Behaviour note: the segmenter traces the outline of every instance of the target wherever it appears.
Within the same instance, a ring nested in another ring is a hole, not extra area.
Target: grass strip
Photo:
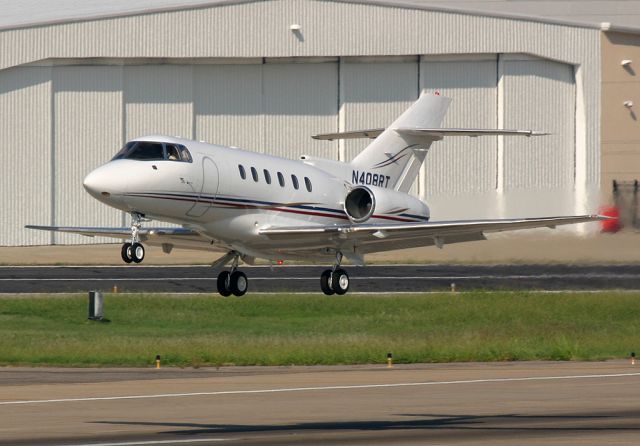
[[[224,365],[291,365],[384,363],[387,352],[393,352],[395,363],[527,360],[600,360],[625,357],[640,347],[638,320],[640,313],[640,293],[566,293],[550,294],[530,292],[473,292],[433,294],[327,297],[316,295],[267,295],[239,298],[127,294],[105,295],[105,315],[111,323],[87,321],[87,298],[82,296],[19,298],[0,298],[0,365],[111,366],[152,366],[156,354],[160,354],[165,365],[185,366]]]

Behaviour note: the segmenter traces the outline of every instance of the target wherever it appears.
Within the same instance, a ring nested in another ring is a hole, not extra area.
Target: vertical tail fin
[[[380,185],[404,192],[409,191],[425,158],[432,141],[423,137],[417,137],[405,134],[399,134],[394,130],[400,128],[439,128],[445,115],[451,99],[435,95],[423,95],[357,156],[352,161],[354,183],[360,183]],[[379,179],[373,182],[366,181],[367,175],[374,179]]]

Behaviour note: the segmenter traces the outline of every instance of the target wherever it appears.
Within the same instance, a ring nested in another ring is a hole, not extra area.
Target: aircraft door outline
[[[205,156],[202,160],[202,174],[201,189],[198,194],[197,199],[193,206],[186,212],[186,215],[192,217],[202,217],[210,209],[217,194],[219,185],[219,171],[217,165],[211,157]]]

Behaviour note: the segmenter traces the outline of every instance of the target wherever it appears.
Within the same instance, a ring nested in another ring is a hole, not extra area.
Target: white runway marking
[[[401,280],[478,280],[482,279],[499,280],[546,279],[572,279],[589,278],[612,279],[631,279],[636,278],[637,274],[599,274],[580,273],[576,274],[553,274],[531,275],[478,275],[456,276],[363,276],[351,277],[351,280],[373,280],[377,279],[390,280],[396,279]],[[96,277],[72,278],[57,278],[0,278],[0,282],[35,282],[78,281],[156,281],[160,280],[165,281],[216,281],[218,277],[175,277],[111,278]],[[279,280],[316,280],[317,276],[309,277],[250,277],[250,280],[259,280],[268,281]]]
[[[472,380],[440,381],[380,384],[349,385],[333,386],[305,387],[225,391],[178,393],[139,395],[128,395],[104,397],[88,397],[35,400],[11,401],[0,401],[0,406],[7,405],[19,405],[76,402],[99,401],[126,400],[169,398],[200,396],[239,395],[280,393],[322,391],[367,389],[448,385],[473,384],[507,382],[539,381],[554,380],[572,380],[629,377],[640,376],[640,372],[635,373],[604,374],[590,375],[548,376],[533,377],[476,379]]]
[[[82,444],[64,445],[67,446],[127,446],[150,445],[177,444],[187,444],[198,443],[213,442],[232,441],[235,439],[229,438],[230,439],[220,438],[209,438],[205,439],[174,440],[139,441],[126,442],[104,443],[90,443]]]

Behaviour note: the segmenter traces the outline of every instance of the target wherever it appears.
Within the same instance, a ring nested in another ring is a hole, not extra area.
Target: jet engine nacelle
[[[428,219],[429,215],[429,209],[427,205],[420,200],[405,193],[377,187],[356,186],[347,193],[344,202],[344,210],[351,221],[355,223],[362,223],[373,217],[391,217],[395,217],[399,220],[406,218],[413,219],[408,216],[418,216]]]

